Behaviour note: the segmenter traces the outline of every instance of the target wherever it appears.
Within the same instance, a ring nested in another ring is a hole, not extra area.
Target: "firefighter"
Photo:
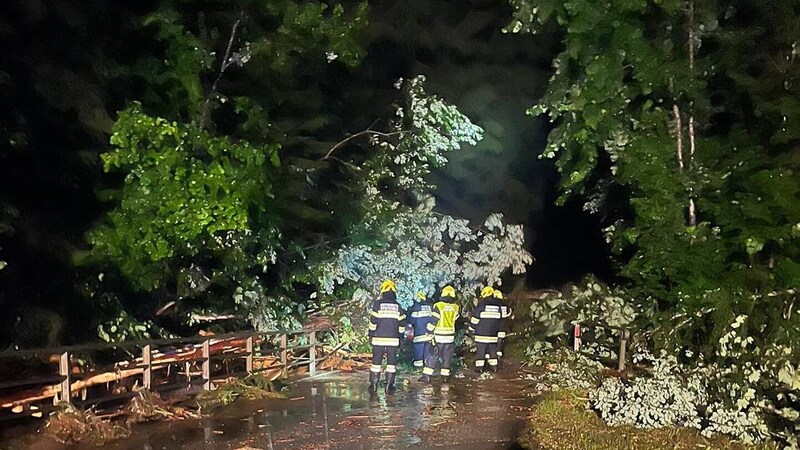
[[[433,335],[428,329],[428,324],[435,324],[436,320],[432,315],[432,309],[433,305],[427,299],[425,292],[417,292],[416,301],[412,307],[408,310],[409,322],[413,330],[413,367],[423,369],[425,358],[429,352],[430,345]]]
[[[512,313],[512,309],[503,301],[504,297],[503,293],[499,290],[494,290],[494,297],[502,302],[501,309],[501,320],[502,318],[500,329],[498,332],[497,355],[498,361],[499,363],[503,355],[503,344],[510,327],[510,320],[513,319]]]
[[[482,289],[480,294],[481,300],[475,308],[470,319],[470,329],[474,334],[476,349],[475,371],[479,373],[483,371],[487,362],[491,370],[496,372],[498,365],[497,351],[498,333],[500,329],[502,317],[502,302],[494,296],[494,290],[490,285]]]
[[[449,284],[442,289],[439,301],[433,305],[432,314],[433,320],[427,324],[427,330],[434,335],[430,343],[430,351],[425,360],[423,372],[420,382],[430,382],[438,364],[441,358],[440,372],[444,382],[448,381],[452,359],[454,353],[455,325],[460,313],[460,308],[455,302],[455,289]]]
[[[387,280],[382,283],[380,290],[380,297],[373,303],[370,315],[369,334],[373,351],[369,382],[369,392],[375,395],[380,379],[382,362],[385,354],[386,358],[386,392],[390,394],[395,392],[395,382],[397,358],[397,353],[405,327],[404,323],[405,315],[396,299],[396,287],[393,281]]]

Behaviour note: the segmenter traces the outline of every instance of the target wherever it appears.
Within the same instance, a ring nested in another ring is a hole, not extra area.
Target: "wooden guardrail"
[[[319,360],[317,334],[325,329],[304,329],[289,331],[261,332],[247,332],[185,338],[104,343],[24,350],[7,350],[0,353],[0,421],[11,418],[31,416],[42,417],[55,408],[59,402],[85,408],[123,401],[135,396],[138,389],[146,389],[156,392],[183,391],[187,393],[214,389],[214,381],[260,373],[272,379],[289,376],[289,372],[315,374]]]

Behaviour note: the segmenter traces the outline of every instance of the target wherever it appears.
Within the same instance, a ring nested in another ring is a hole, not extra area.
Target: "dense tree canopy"
[[[497,107],[508,118],[513,96],[519,110],[530,90],[505,76],[502,86],[515,86],[515,92],[478,92],[481,76],[495,79],[511,66],[536,76],[548,64],[542,56],[519,57],[518,49],[532,39],[501,36],[500,27],[508,12],[477,2],[462,15],[440,16],[444,3],[427,6],[388,1],[373,12],[360,2],[220,2],[154,0],[114,7],[104,2],[56,6],[40,1],[11,1],[2,16],[2,90],[3,168],[0,225],[1,305],[9,314],[3,315],[2,340],[30,346],[95,338],[98,328],[105,339],[123,339],[150,333],[189,332],[198,317],[230,312],[269,297],[281,317],[298,317],[317,300],[310,301],[322,262],[335,260],[343,244],[378,246],[395,240],[375,223],[372,229],[354,229],[366,213],[363,184],[370,171],[353,169],[366,164],[379,169],[383,160],[368,158],[377,148],[365,130],[394,134],[396,107],[408,108],[406,91],[391,86],[398,78],[431,72],[435,81],[429,89],[466,106],[470,116],[490,125],[486,142],[455,153],[446,167],[431,160],[433,172],[408,170],[414,186],[383,185],[387,174],[378,182],[388,201],[401,203],[408,218],[420,204],[433,205],[431,193],[443,201],[413,229],[441,217],[443,211],[470,219],[469,228],[476,234],[490,213],[502,211],[516,222],[529,220],[531,208],[541,207],[524,184],[535,186],[536,192],[550,188],[516,164],[514,177],[504,176],[502,168],[525,156],[522,140],[513,154],[501,152],[497,139],[515,139],[518,131],[500,126]],[[464,70],[450,70],[451,58],[468,48],[477,62]],[[425,145],[418,135],[405,140],[383,139],[403,152],[411,145]],[[270,154],[267,162],[244,158],[232,146]],[[171,138],[187,145],[173,146],[155,134],[158,127],[176,129]],[[256,190],[226,182],[242,175],[253,178]],[[171,168],[138,159],[136,155],[170,159]],[[514,200],[488,201],[512,185]],[[201,191],[218,192],[189,207],[187,203]],[[342,286],[331,298],[348,298],[354,286]],[[443,58],[435,64],[421,62],[432,51]],[[204,146],[224,148],[217,162]],[[451,27],[469,15],[470,27]],[[248,326],[245,320],[225,326]]]
[[[111,139],[113,150],[101,156],[106,170],[123,175],[123,189],[109,193],[112,206],[107,221],[88,234],[92,249],[81,262],[120,275],[102,279],[93,291],[113,306],[121,286],[145,293],[152,308],[190,327],[198,318],[232,314],[260,328],[295,326],[308,308],[353,294],[352,288],[340,291],[327,287],[317,296],[315,287],[343,269],[329,263],[340,253],[365,248],[388,250],[407,247],[409,239],[427,239],[428,227],[454,220],[416,207],[435,188],[426,178],[431,169],[447,163],[446,153],[459,150],[462,144],[476,144],[483,132],[454,107],[424,92],[422,77],[396,83],[395,116],[380,116],[365,130],[330,144],[307,142],[331,136],[332,104],[314,99],[304,81],[356,66],[363,53],[356,39],[366,24],[366,7],[284,2],[267,6],[233,4],[211,11],[201,4],[165,2],[140,22],[163,46],[156,55],[142,55],[133,67],[118,71],[118,78],[145,81],[137,99],[118,115]],[[464,248],[453,253],[453,264],[471,264],[468,286],[497,280],[508,266],[521,274],[530,260],[521,230],[491,220],[490,237],[467,239],[484,242],[483,249]],[[157,331],[152,322],[115,319],[99,327],[104,340],[131,337],[130,329]],[[366,288],[381,277],[400,274],[397,270],[366,259],[360,265],[375,264],[373,276],[361,274],[350,280]],[[409,299],[416,288],[431,291],[449,281],[441,276],[426,279],[426,286],[408,283]],[[418,272],[435,269],[437,254],[415,267]],[[404,264],[404,252],[397,252],[395,264]],[[405,240],[392,235],[404,226]],[[116,308],[123,314],[125,301]],[[465,220],[457,226],[468,229]]]
[[[791,68],[798,36],[789,24],[797,15],[794,4],[768,5],[763,2],[613,2],[600,5],[592,2],[517,2],[517,20],[509,27],[513,31],[532,29],[552,19],[565,26],[565,50],[557,57],[550,90],[531,114],[547,114],[555,124],[545,157],[557,158],[564,196],[586,195],[586,209],[607,216],[607,235],[621,263],[620,272],[642,293],[666,302],[654,306],[659,309],[670,309],[683,301],[685,295],[695,296],[723,285],[728,291],[766,292],[796,287],[800,278],[797,268],[800,182],[795,155],[799,141],[792,127],[799,111],[794,103],[798,90]]]
[[[581,197],[587,210],[603,217],[625,293],[639,316],[626,322],[643,328],[655,349],[667,349],[672,358],[707,369],[715,381],[697,385],[718,391],[704,400],[687,402],[690,408],[719,399],[707,409],[708,430],[733,434],[745,440],[765,439],[768,428],[761,417],[765,407],[779,411],[773,426],[787,443],[797,446],[800,318],[794,310],[800,284],[800,162],[798,158],[800,109],[797,70],[800,8],[796,2],[674,0],[670,1],[584,1],[512,0],[517,12],[507,31],[532,33],[553,22],[564,32],[564,48],[556,58],[548,92],[529,113],[547,116],[553,125],[544,157],[555,159],[561,175],[562,200]],[[626,387],[619,383],[605,383],[593,403],[608,421],[648,426],[654,419],[634,405],[663,389],[644,381]],[[620,306],[606,296],[605,319],[619,319]],[[692,390],[674,383],[675,400]],[[577,315],[594,304],[593,298],[568,313]]]

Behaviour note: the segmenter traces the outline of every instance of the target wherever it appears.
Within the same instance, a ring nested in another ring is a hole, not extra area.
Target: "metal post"
[[[148,344],[144,346],[142,350],[143,370],[143,385],[144,389],[150,390],[152,387],[152,356],[151,345]]]
[[[629,330],[623,329],[621,335],[619,352],[618,371],[623,372],[626,367],[626,350],[627,342],[630,336]]]
[[[576,352],[580,350],[581,344],[581,328],[579,324],[575,324],[574,327],[574,337],[573,348]]]
[[[202,348],[202,366],[203,388],[205,390],[211,390],[210,362],[210,349],[209,340],[207,339],[203,341]]]
[[[59,366],[59,374],[62,378],[60,385],[61,391],[59,401],[71,404],[71,374],[70,353],[67,350],[60,355]]]
[[[282,367],[282,372],[284,376],[288,374],[287,365],[287,349],[288,343],[287,334],[282,334],[281,337],[280,347],[281,351],[280,352],[280,356]]]
[[[246,370],[248,374],[252,373],[254,369],[253,364],[254,366],[254,341],[253,336],[249,336],[246,340],[246,354],[247,352],[246,361]]]
[[[309,337],[309,345],[310,343],[309,352],[309,360],[310,358],[309,373],[310,375],[314,375],[316,372],[316,336],[315,331],[311,331]]]

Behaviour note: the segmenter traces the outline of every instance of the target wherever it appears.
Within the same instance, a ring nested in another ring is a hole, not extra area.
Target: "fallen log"
[[[61,392],[61,385],[50,385],[42,388],[25,391],[19,393],[2,399],[0,404],[0,408],[13,408],[19,405],[23,405],[54,397]],[[143,373],[143,368],[137,368],[103,373],[76,381],[70,385],[72,393],[76,393],[83,389],[97,385],[118,381],[133,376],[139,375]]]

